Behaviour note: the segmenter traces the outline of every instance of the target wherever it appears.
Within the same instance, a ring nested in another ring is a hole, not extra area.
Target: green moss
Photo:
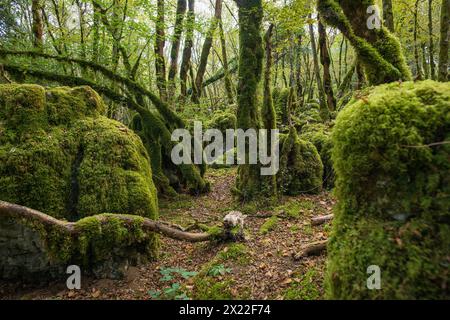
[[[223,134],[225,134],[227,129],[235,129],[237,120],[235,115],[231,112],[227,111],[222,111],[218,112],[215,112],[213,118],[208,122],[207,127],[209,129],[216,129],[220,130]]]
[[[216,256],[218,257],[218,261],[227,261],[239,263],[241,265],[246,265],[248,264],[250,260],[248,255],[249,255],[248,249],[244,244],[240,243],[232,243],[225,248],[228,248],[223,250]]]
[[[291,200],[282,205],[277,207],[274,209],[277,214],[281,214],[281,213],[288,216],[288,217],[296,219],[300,217],[305,211],[312,211],[315,207],[313,202],[309,200]]]
[[[277,177],[278,181],[279,189],[282,193],[289,195],[296,195],[304,193],[319,193],[322,189],[323,169],[323,165],[317,150],[313,144],[299,139],[298,135],[295,128],[291,128],[289,135],[280,137],[281,150],[280,157],[280,170]]]
[[[340,299],[449,299],[448,259],[450,252],[450,228],[448,224],[450,217],[450,164],[449,160],[450,148],[448,144],[432,144],[450,140],[450,87],[448,83],[425,81],[416,83],[394,83],[373,88],[363,100],[354,99],[339,115],[333,133],[333,149],[332,156],[336,173],[336,193],[338,204],[336,208],[332,234],[328,249],[329,257],[326,280],[328,298]],[[368,290],[366,286],[367,275],[366,270],[371,265],[378,265],[381,270],[381,290]]]
[[[275,215],[266,220],[260,228],[259,231],[260,234],[264,235],[275,229],[279,221],[279,218]]]
[[[88,87],[47,89],[34,85],[0,85],[0,199],[6,201],[23,205],[43,212],[59,219],[75,221],[81,218],[106,212],[139,215],[154,219],[158,219],[158,202],[148,155],[139,137],[123,125],[100,115],[104,110],[104,105],[97,93]],[[52,257],[63,262],[74,260],[76,250],[80,251],[83,259],[90,259],[106,253],[128,241],[129,231],[110,215],[105,225],[99,226],[99,222],[95,219],[89,224],[82,219],[77,225],[84,230],[78,239],[70,239],[63,230],[35,225],[30,225],[40,232]],[[155,256],[157,252],[157,237],[149,233],[146,246],[149,256]],[[101,251],[88,252],[97,248]],[[134,242],[139,240],[133,235]]]
[[[327,125],[319,123],[309,124],[302,127],[300,137],[302,139],[313,143],[319,153],[322,162],[324,167],[324,172],[323,176],[324,180],[324,187],[329,189],[333,187],[334,183],[334,173],[333,166],[331,158],[332,142],[331,135],[331,129]]]
[[[309,269],[305,274],[301,276],[295,281],[290,284],[288,289],[285,290],[284,295],[284,299],[289,300],[316,300],[321,299],[322,295],[321,291],[322,283],[318,278],[321,278],[317,271],[314,269]]]
[[[380,29],[375,28],[371,30],[366,27],[366,20],[357,18],[366,16],[366,11],[368,7],[375,4],[375,0],[344,0],[340,1],[328,0],[320,0],[318,3],[318,9],[325,21],[332,26],[336,27],[340,30],[353,46],[371,84],[375,85],[400,80],[411,80],[411,73],[407,65],[398,40],[383,25]]]

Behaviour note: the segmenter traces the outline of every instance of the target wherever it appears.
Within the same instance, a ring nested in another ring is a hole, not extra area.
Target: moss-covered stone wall
[[[63,232],[51,231],[29,223],[1,221],[3,224],[16,225],[13,229],[22,229],[17,224],[26,226],[31,238],[22,237],[25,233],[15,235],[22,239],[26,249],[26,242],[35,237],[41,239],[36,243],[42,243],[42,265],[36,269],[45,272],[45,267],[73,261],[76,256],[84,257],[82,262],[92,270],[109,259],[110,255],[127,257],[121,249],[134,243],[143,255],[151,258],[157,255],[157,236],[151,233],[139,238],[128,237],[130,229],[118,226],[110,232],[111,218],[106,225],[99,225],[96,218],[88,217],[106,212],[141,216],[156,220],[158,216],[158,202],[148,154],[140,138],[123,124],[102,116],[105,109],[103,101],[95,91],[88,87],[67,88],[63,87],[49,89],[36,85],[0,84],[0,200],[18,204],[38,210],[59,219],[67,221],[77,221],[76,227],[82,229],[82,235],[76,239],[67,239]],[[11,267],[15,262],[4,260],[0,270]],[[0,238],[7,228],[0,228]],[[52,263],[45,262],[47,253]]]

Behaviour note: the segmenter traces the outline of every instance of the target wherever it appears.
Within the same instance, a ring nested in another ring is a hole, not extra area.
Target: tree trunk
[[[332,86],[332,82],[330,70],[330,64],[331,62],[328,49],[327,42],[326,28],[319,19],[318,25],[319,39],[320,57],[321,63],[323,67],[323,85],[327,100],[328,109],[333,112],[336,108],[336,101],[334,95]]]
[[[33,21],[32,25],[33,37],[33,44],[36,49],[41,50],[43,49],[43,29],[42,8],[42,0],[33,0],[32,3],[32,13]]]
[[[434,49],[433,28],[433,20],[432,11],[433,0],[428,0],[428,20],[429,40],[429,51],[430,75],[432,80],[436,80],[436,68],[434,58]]]
[[[220,17],[219,25],[220,37],[222,54],[222,58],[224,74],[225,90],[227,95],[227,99],[229,104],[233,104],[234,102],[234,96],[233,87],[230,76],[228,59],[226,45],[225,37],[222,18]]]
[[[165,17],[164,19],[165,9],[164,0],[157,0],[157,10],[156,31],[155,48],[154,46],[155,56],[155,61],[156,81],[160,96],[163,101],[167,101],[167,92],[166,73],[166,69],[164,53],[165,41]]]
[[[193,42],[193,37],[195,18],[195,0],[188,0],[188,11],[186,19],[186,32],[184,50],[183,48],[182,62],[180,68],[180,89],[182,98],[187,96],[187,76],[190,68],[192,52]]]
[[[424,76],[422,68],[420,62],[419,50],[418,35],[418,15],[420,0],[416,0],[415,4],[414,15],[414,29],[413,33],[414,43],[414,52],[416,71],[416,79],[419,80],[423,80]]]
[[[450,11],[450,0],[442,0],[441,17],[440,42],[439,67],[439,73],[438,80],[442,82],[448,81],[448,69],[449,59],[448,55],[449,49],[449,33],[450,17],[449,19]]]
[[[206,70],[209,54],[213,43],[214,33],[217,28],[219,20],[221,16],[222,8],[222,0],[216,0],[215,5],[215,13],[206,36],[202,49],[199,66],[197,72],[195,80],[195,85],[193,89],[192,100],[194,103],[198,103],[202,93],[202,88],[203,80]]]
[[[393,13],[392,0],[383,0],[383,13],[384,25],[388,28],[390,32],[394,33],[395,32],[394,19]]]
[[[318,93],[321,111],[321,113],[324,118],[328,118],[326,115],[328,114],[328,109],[325,97],[325,92],[323,87],[323,83],[320,74],[320,70],[318,54],[316,45],[314,29],[311,22],[309,25],[309,31],[312,51],[314,67],[314,73],[318,89]],[[311,20],[311,15],[309,17]],[[329,120],[325,119],[323,120]]]
[[[375,5],[375,0],[341,0],[338,2],[335,0],[318,0],[318,9],[321,15],[327,23],[339,29],[353,46],[361,62],[364,66],[365,72],[370,84],[375,85],[392,82],[400,80],[411,80],[411,74],[407,65],[398,40],[393,36],[389,30],[382,26],[379,29],[375,24],[369,28],[367,10],[368,6]],[[376,21],[380,17],[371,17]]]
[[[235,0],[237,4],[239,12],[239,40],[240,46],[239,69],[239,81],[237,91],[238,108],[237,111],[237,127],[244,130],[251,129],[259,130],[261,126],[259,111],[260,101],[258,94],[258,87],[261,81],[262,69],[262,65],[264,54],[261,33],[263,13],[262,0]],[[241,200],[248,201],[256,198],[261,193],[261,177],[259,165],[249,164],[249,152],[248,143],[246,143],[245,164],[239,166],[236,184],[236,189]]]
[[[183,23],[187,5],[186,0],[178,0],[177,3],[176,15],[171,53],[170,57],[171,59],[168,77],[169,87],[169,96],[172,97],[174,96],[176,86],[175,83],[175,77],[177,73],[178,69],[178,62],[181,40],[181,35],[183,31]]]

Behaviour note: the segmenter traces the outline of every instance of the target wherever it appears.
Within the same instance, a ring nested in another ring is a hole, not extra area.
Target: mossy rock
[[[444,142],[450,140],[450,83],[424,82],[394,83],[373,88],[364,99],[354,99],[339,115],[333,131],[333,147],[332,156],[337,177],[335,191],[338,200],[328,252],[329,256],[326,279],[327,297],[334,299],[449,299],[450,229],[450,145]],[[367,270],[370,265],[380,266],[381,290],[369,290],[366,285],[368,277]]]
[[[311,194],[320,193],[322,189],[323,169],[323,165],[316,147],[311,142],[305,141],[300,139],[295,128],[291,128],[289,134],[280,136],[280,169],[277,177],[279,190],[284,194],[288,195]]]
[[[158,219],[158,202],[148,155],[139,137],[121,123],[104,117],[105,106],[99,95],[89,87],[70,88],[66,87],[47,89],[37,85],[27,85],[9,84],[0,86],[0,200],[23,205],[43,212],[60,220],[73,221],[106,212],[143,216],[152,219]],[[157,256],[156,235],[150,234],[147,240],[149,256]],[[42,235],[41,240],[47,242],[47,236]]]
[[[225,135],[227,129],[236,129],[236,124],[237,120],[235,114],[232,113],[228,111],[223,111],[219,112],[216,112],[211,120],[208,122],[207,127],[209,129],[217,129],[219,130]]]
[[[331,134],[331,130],[329,126],[322,123],[314,123],[303,126],[300,133],[300,138],[307,141],[313,143],[319,153],[321,159],[324,167],[324,172],[323,176],[324,180],[324,188],[329,189],[333,187],[334,183],[334,173],[333,166],[331,158],[332,144]]]

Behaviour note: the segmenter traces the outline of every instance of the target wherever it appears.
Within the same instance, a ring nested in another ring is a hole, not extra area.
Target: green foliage
[[[448,223],[450,216],[450,202],[448,198],[450,191],[450,144],[441,142],[450,141],[450,87],[448,83],[441,84],[431,81],[418,82],[394,83],[373,88],[364,99],[354,98],[338,117],[333,133],[333,149],[332,156],[336,173],[336,195],[338,200],[332,234],[328,248],[329,258],[326,279],[327,297],[337,299],[449,299],[448,259],[450,252],[450,229]],[[382,290],[368,290],[366,286],[367,268],[371,265],[377,265],[381,268]]]
[[[219,130],[225,135],[227,129],[233,129],[233,131],[236,127],[236,116],[232,113],[228,111],[217,111],[207,125],[207,128],[213,129],[217,129]]]
[[[222,261],[229,261],[236,262],[242,265],[248,264],[249,260],[247,247],[243,244],[239,243],[233,243],[228,246],[226,250],[225,249],[221,251],[218,255],[218,259]]]
[[[322,189],[323,169],[323,165],[317,150],[313,144],[299,139],[298,135],[295,128],[291,128],[288,136],[282,136],[280,139],[281,150],[280,155],[280,170],[278,174],[278,184],[281,192],[288,195],[296,195],[304,193],[319,193]]]
[[[284,299],[289,300],[316,300],[320,299],[322,295],[321,290],[322,283],[316,279],[319,277],[318,271],[314,269],[310,269],[303,275],[299,279],[299,281],[294,281],[284,293]]]
[[[215,277],[219,276],[224,275],[227,273],[231,273],[232,271],[232,269],[231,268],[227,268],[222,264],[218,264],[220,265],[213,265],[208,271],[207,275],[210,276]]]
[[[259,231],[260,234],[264,235],[275,229],[279,221],[278,217],[275,215],[266,220],[260,228]]]

